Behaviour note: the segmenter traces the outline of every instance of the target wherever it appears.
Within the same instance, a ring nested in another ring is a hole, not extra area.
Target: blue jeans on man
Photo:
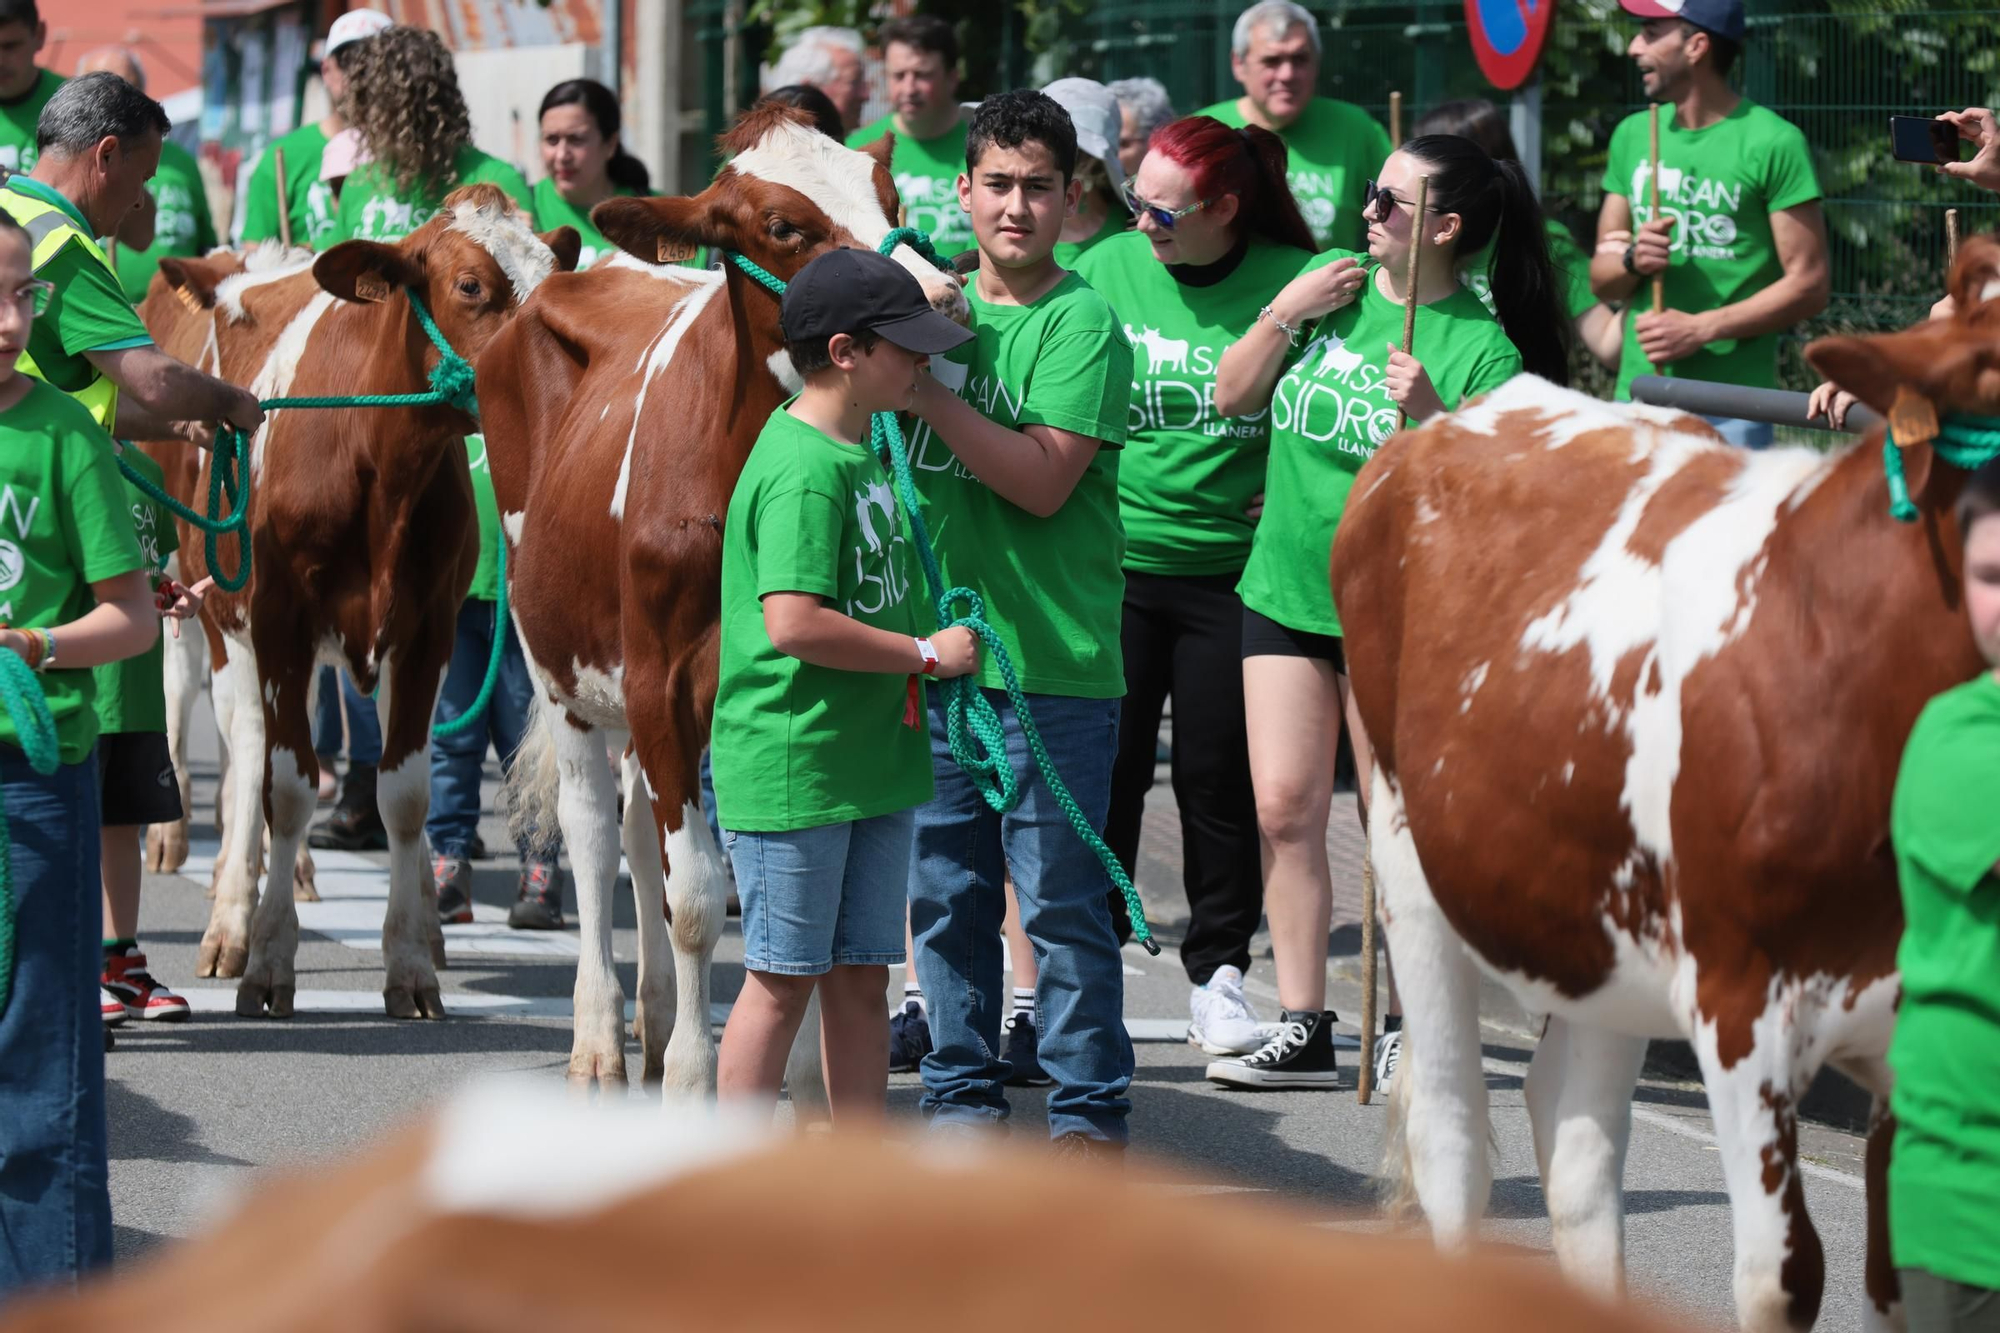
[[[934,1049],[923,1061],[923,1112],[935,1121],[995,1125],[1010,1114],[1003,1084],[1011,1069],[999,1054],[1012,997],[1001,966],[1004,881],[1011,867],[1024,927],[1039,963],[1036,1010],[1041,1065],[1054,1082],[1048,1098],[1050,1137],[1073,1133],[1124,1144],[1135,1055],[1123,1019],[1123,960],[1108,908],[1106,874],[1033,768],[1023,731],[1004,692],[985,690],[1002,719],[1008,758],[1024,776],[1024,794],[1016,810],[1003,815],[991,809],[950,755],[941,689],[931,688],[930,723],[937,794],[918,810],[910,879],[910,909],[917,973],[926,1002]],[[1119,700],[1029,695],[1033,717],[1050,758],[1092,827],[1103,828],[1117,743]]]
[[[482,807],[481,786],[483,763],[489,744],[499,757],[503,770],[510,770],[530,720],[535,701],[534,683],[511,621],[503,626],[504,645],[499,674],[483,720],[455,736],[434,733],[431,746],[431,803],[425,827],[433,852],[440,857],[464,858],[474,838]],[[443,724],[461,717],[476,701],[489,666],[496,624],[496,601],[468,598],[459,609],[453,653],[434,713],[434,724]],[[526,838],[516,844],[523,862],[553,863],[560,850],[559,843],[532,851]]]
[[[371,768],[379,765],[382,752],[382,739],[379,719],[374,700],[360,693],[347,672],[329,665],[319,667],[320,675],[313,735],[315,753],[325,762],[338,756],[342,748],[342,706],[345,702],[348,757],[351,765]]]
[[[8,822],[15,930],[11,996],[0,1018],[0,1228],[0,1300],[33,1283],[73,1284],[78,1275],[111,1262],[113,1237],[108,1181],[104,1039],[98,978],[103,968],[99,842],[99,788],[94,755],[46,776],[34,773],[20,748],[0,744],[0,791]]]
[[[1704,420],[1717,429],[1727,442],[1739,448],[1758,451],[1770,448],[1775,439],[1775,428],[1771,423],[1719,416],[1705,416]]]

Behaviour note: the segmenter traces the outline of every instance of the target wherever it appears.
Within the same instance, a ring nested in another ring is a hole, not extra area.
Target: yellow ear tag
[[[385,300],[390,294],[391,288],[387,281],[378,273],[371,271],[359,276],[355,282],[355,293],[360,300],[373,302]]]
[[[179,301],[189,312],[198,314],[202,312],[204,308],[199,297],[184,286],[177,285],[172,288],[173,293]]]
[[[679,263],[695,258],[700,247],[663,235],[657,238],[656,243],[657,262],[661,264]]]
[[[1940,434],[1940,428],[1935,405],[1930,399],[1905,385],[1899,386],[1889,413],[1891,431],[1898,449],[1908,449],[1928,445]]]

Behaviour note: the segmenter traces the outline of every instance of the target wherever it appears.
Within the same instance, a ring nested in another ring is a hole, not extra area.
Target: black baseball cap
[[[781,325],[786,341],[808,342],[865,329],[908,351],[924,354],[942,354],[974,338],[972,332],[933,310],[918,280],[894,260],[873,251],[842,248],[828,251],[810,262],[789,283],[781,303]]]

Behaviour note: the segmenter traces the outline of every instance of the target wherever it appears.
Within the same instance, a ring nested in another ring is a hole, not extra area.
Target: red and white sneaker
[[[191,1014],[188,1002],[155,980],[146,969],[146,956],[134,945],[122,955],[108,955],[105,960],[101,986],[106,998],[107,1022],[111,1001],[116,1000],[129,1018],[150,1021],[186,1021]]]
[[[109,1028],[121,1025],[127,1021],[128,1016],[123,1000],[109,989],[100,985],[102,1023],[105,1027]]]

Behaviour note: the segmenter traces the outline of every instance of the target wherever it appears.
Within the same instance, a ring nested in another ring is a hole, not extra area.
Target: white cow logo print
[[[1184,339],[1167,338],[1158,330],[1146,326],[1136,334],[1128,324],[1125,328],[1129,340],[1136,346],[1144,346],[1149,360],[1149,374],[1156,375],[1171,370],[1184,372],[1188,370],[1189,342]]]
[[[25,561],[22,551],[14,542],[0,539],[0,590],[10,590],[19,584],[25,572]]]
[[[852,549],[856,589],[846,602],[846,613],[852,615],[877,613],[904,602],[910,588],[902,569],[896,548],[906,543],[898,527],[894,495],[886,479],[874,479],[856,490],[851,498],[863,542]]]
[[[1696,169],[1661,165],[1659,172],[1660,212],[1677,221],[1672,237],[1672,250],[1699,259],[1735,259],[1740,226],[1737,220],[1743,204],[1743,186],[1700,175]],[[1651,161],[1643,157],[1634,168],[1631,180],[1631,198],[1635,218],[1642,223],[1651,219]]]
[[[855,493],[856,516],[864,538],[870,551],[879,554],[885,550],[884,540],[877,532],[873,516],[878,509],[884,517],[884,531],[894,537],[894,505],[892,492],[886,482],[871,482],[863,489]]]

